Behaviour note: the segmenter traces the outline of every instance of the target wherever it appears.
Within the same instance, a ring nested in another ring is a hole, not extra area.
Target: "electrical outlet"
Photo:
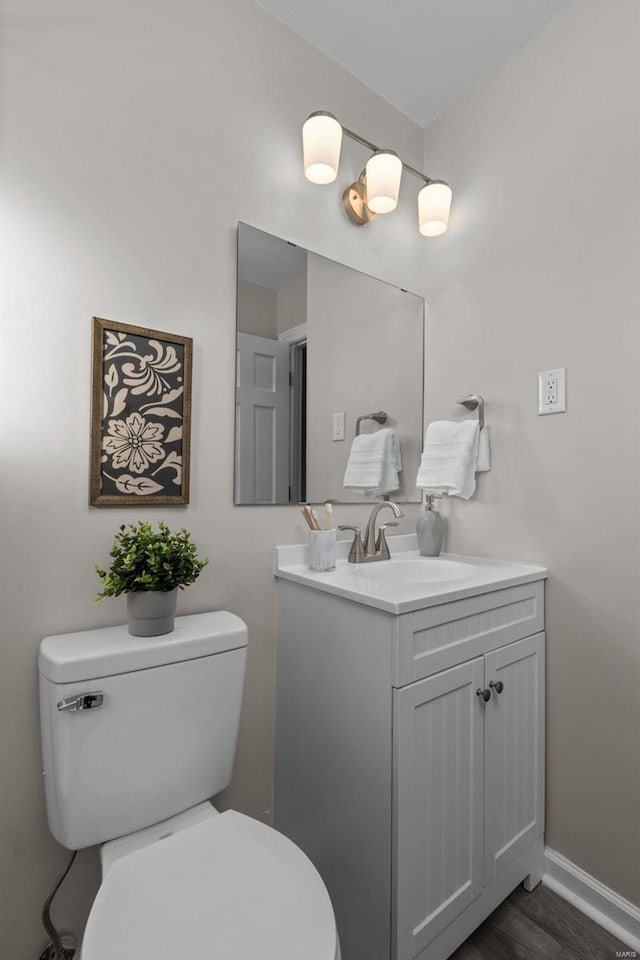
[[[333,413],[332,441],[345,441],[345,412]]]
[[[545,407],[555,406],[557,404],[558,392],[558,382],[556,378],[547,376],[543,379],[544,391],[544,396],[543,400]]]
[[[566,368],[559,368],[538,373],[538,415],[545,415],[566,412]]]

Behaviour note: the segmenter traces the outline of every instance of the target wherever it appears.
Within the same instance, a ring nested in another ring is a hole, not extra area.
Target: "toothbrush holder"
[[[309,530],[308,564],[311,570],[318,572],[327,572],[335,569],[336,561],[336,532],[334,528],[327,530]]]

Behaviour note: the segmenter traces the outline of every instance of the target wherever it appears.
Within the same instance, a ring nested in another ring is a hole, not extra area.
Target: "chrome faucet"
[[[348,562],[361,563],[391,559],[385,530],[389,527],[399,525],[395,520],[380,525],[376,534],[376,524],[379,512],[386,507],[392,510],[396,518],[400,518],[405,515],[393,501],[384,501],[375,505],[370,514],[365,531],[365,537],[363,542],[360,529],[354,526],[340,525],[337,529],[344,530],[350,530],[354,532],[354,538],[348,558]]]

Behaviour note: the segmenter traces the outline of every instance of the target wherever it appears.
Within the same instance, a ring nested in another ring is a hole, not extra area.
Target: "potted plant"
[[[171,632],[174,628],[177,591],[194,582],[208,563],[208,559],[201,560],[187,530],[172,531],[161,521],[156,532],[150,523],[140,521],[127,526],[123,524],[114,539],[110,554],[112,561],[108,571],[96,566],[95,570],[102,582],[102,589],[95,601],[126,594],[129,631],[133,636],[157,636]]]

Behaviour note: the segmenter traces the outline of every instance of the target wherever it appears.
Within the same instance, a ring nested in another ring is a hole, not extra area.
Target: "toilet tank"
[[[230,783],[238,731],[246,659],[247,627],[241,619],[226,610],[177,618],[174,633],[146,639],[129,635],[126,625],[48,637],[41,642],[39,658],[41,731],[47,815],[52,834],[68,849],[78,849],[119,837],[177,814],[217,794]],[[73,709],[79,697],[83,709]]]

